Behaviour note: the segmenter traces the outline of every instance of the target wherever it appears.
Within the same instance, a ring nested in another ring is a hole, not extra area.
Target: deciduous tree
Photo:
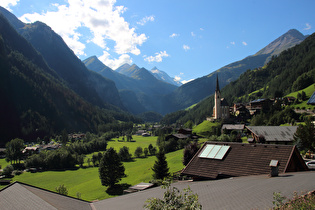
[[[315,127],[310,118],[307,118],[306,122],[305,120],[305,125],[301,124],[299,125],[295,134],[294,135],[295,142],[298,143],[304,148],[308,150],[314,151],[315,145]]]
[[[139,156],[140,158],[143,153],[143,151],[142,147],[137,147],[134,154],[135,154],[135,156],[139,158]]]
[[[25,147],[24,145],[24,141],[22,139],[16,138],[6,144],[6,161],[8,162],[10,161],[12,165],[12,161],[14,161],[16,162],[21,160],[22,158],[22,152]]]

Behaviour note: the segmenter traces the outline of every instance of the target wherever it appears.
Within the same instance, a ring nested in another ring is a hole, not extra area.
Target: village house
[[[171,134],[166,136],[165,139],[167,141],[169,141],[171,139],[179,140],[182,139],[188,139],[189,137],[190,136],[183,134],[178,134],[180,133],[176,134]]]
[[[250,112],[246,107],[244,104],[240,103],[235,103],[232,108],[232,113],[234,116],[234,121],[237,122],[243,122],[251,118]]]
[[[137,130],[135,134],[136,135],[140,136],[144,133],[146,133],[146,130]]]
[[[245,128],[245,124],[223,124],[221,129],[221,133],[224,133],[229,134],[233,131],[235,131],[240,134],[244,132],[243,131]]]
[[[23,151],[22,152],[24,156],[28,156],[39,153],[39,148],[38,146],[34,146],[32,147],[25,147]]]
[[[251,115],[254,115],[260,113],[264,106],[265,107],[270,107],[272,105],[273,101],[269,99],[258,99],[254,100],[248,103],[246,107],[250,112]]]
[[[283,104],[282,105],[284,106],[293,104],[295,102],[296,98],[292,96],[287,96],[289,97],[284,97],[283,100]]]
[[[69,134],[68,138],[71,139],[76,140],[80,140],[86,137],[86,134],[80,133],[78,134]]]
[[[230,142],[206,142],[200,149],[188,164],[181,172],[182,175],[189,176],[196,180],[203,179],[213,179],[233,177],[253,175],[266,174],[266,175],[270,174],[271,170],[270,164],[272,160],[276,160],[279,164],[278,169],[279,173],[283,173],[301,171],[307,171],[308,169],[297,148],[293,145],[253,144],[249,144]]]
[[[249,143],[256,143],[275,144],[293,144],[294,139],[294,135],[298,127],[299,126],[245,126],[252,137],[253,138],[249,139]]]

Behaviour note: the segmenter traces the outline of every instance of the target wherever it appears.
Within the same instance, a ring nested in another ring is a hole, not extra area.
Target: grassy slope
[[[292,96],[296,98],[297,98],[297,95],[300,91],[300,94],[303,90],[306,94],[307,98],[307,100],[300,103],[301,104],[291,105],[295,108],[298,107],[300,108],[305,107],[307,109],[314,109],[315,106],[313,105],[307,105],[307,102],[311,95],[314,93],[315,89],[315,83],[306,88],[302,90],[291,93],[286,96]]]
[[[203,121],[203,122],[193,128],[193,132],[197,134],[197,135],[201,135],[202,136],[208,132],[211,131],[211,127],[216,126],[220,125],[218,124],[220,123],[216,123],[208,121]]]
[[[57,186],[63,184],[68,188],[70,196],[76,197],[77,192],[81,193],[81,198],[88,201],[105,199],[106,198],[113,197],[106,193],[106,187],[102,186],[98,174],[98,167],[88,167],[90,168],[62,171],[50,171],[38,173],[24,173],[21,175],[14,177],[14,181],[19,181],[40,187],[46,189],[54,191]],[[147,158],[137,158],[132,162],[123,162],[126,170],[127,177],[123,178],[120,183],[125,183],[130,185],[134,185],[143,182],[148,182],[153,179],[152,176],[153,173],[151,169],[156,159],[155,155]],[[113,147],[117,150],[123,146],[128,146],[132,154],[137,146],[146,147],[151,143],[154,145],[156,144],[156,137],[138,137],[132,136],[136,142],[126,142],[110,141],[108,146]],[[183,150],[179,150],[171,153],[166,154],[169,168],[171,173],[179,171],[184,167],[182,163]]]

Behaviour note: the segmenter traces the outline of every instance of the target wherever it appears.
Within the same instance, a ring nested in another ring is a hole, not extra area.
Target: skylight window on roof
[[[199,157],[203,158],[216,159],[223,159],[228,150],[229,150],[230,146],[217,145],[209,144],[205,146],[205,147],[199,156]]]
[[[208,145],[204,148],[203,152],[198,156],[201,157],[207,157],[207,156],[213,148],[215,145]]]
[[[218,152],[215,157],[217,159],[223,159],[223,158],[227,152],[230,147],[231,146],[222,146],[220,150]]]
[[[209,158],[214,159],[216,155],[219,151],[221,149],[221,145],[215,145],[208,155],[207,154],[207,158]]]

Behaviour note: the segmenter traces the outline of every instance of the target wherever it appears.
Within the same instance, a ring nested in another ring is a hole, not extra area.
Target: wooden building
[[[246,127],[251,134],[252,136],[253,142],[259,143],[274,144],[292,144],[294,140],[294,134],[299,126],[246,126]]]
[[[271,170],[269,165],[272,160],[277,160],[279,164],[279,173],[302,171],[307,171],[308,169],[297,148],[292,145],[250,144],[226,142],[206,142],[182,171],[181,174],[193,177],[193,179],[213,179],[264,174],[269,175]]]

